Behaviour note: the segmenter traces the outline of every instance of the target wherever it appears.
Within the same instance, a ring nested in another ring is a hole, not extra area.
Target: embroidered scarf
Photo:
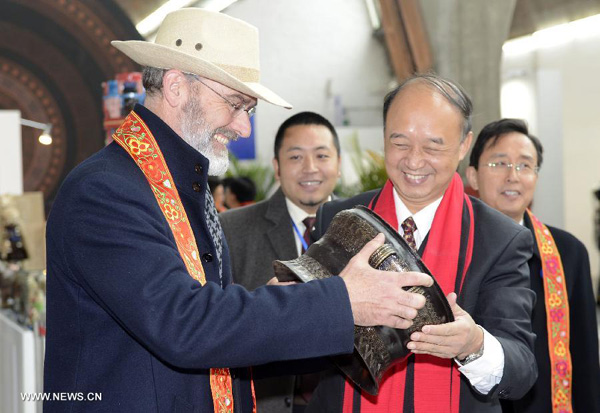
[[[360,412],[366,413],[403,411],[406,403],[405,392],[408,382],[414,389],[414,394],[407,394],[414,404],[414,413],[441,412],[457,413],[459,409],[460,393],[460,373],[452,359],[444,359],[428,355],[414,355],[399,363],[387,371],[381,382],[379,394],[375,397],[363,392],[359,397],[353,385],[347,379],[345,384],[343,413]],[[431,227],[423,256],[423,260],[446,295],[454,291],[460,292],[472,258],[474,231],[473,211],[471,201],[465,193],[459,174],[455,174],[437,210]],[[398,231],[398,225],[392,183],[389,179],[369,207]],[[415,373],[407,374],[408,369]]]
[[[528,209],[527,213],[531,221],[541,260],[547,325],[548,346],[551,370],[551,396],[553,413],[567,413],[572,412],[572,369],[570,349],[569,303],[565,277],[561,257],[552,235],[547,227]]]
[[[179,252],[190,276],[198,281],[203,286],[206,282],[205,273],[201,263],[197,244],[185,210],[164,157],[152,133],[145,123],[135,112],[131,112],[113,135],[113,139],[131,156],[146,177],[164,216],[172,231]],[[232,381],[229,369],[225,368],[212,368],[210,372],[210,384],[213,401],[214,411],[220,413],[229,413],[234,411],[233,402]],[[256,410],[256,403],[254,399],[254,412]],[[254,390],[252,386],[252,393],[254,398]]]

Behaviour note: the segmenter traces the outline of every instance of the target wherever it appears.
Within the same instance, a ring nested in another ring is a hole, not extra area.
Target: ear
[[[478,175],[477,171],[473,166],[469,166],[466,170],[466,174],[467,180],[469,184],[473,189],[478,191],[479,190],[478,183]]]
[[[172,70],[167,71],[163,77],[163,96],[167,103],[172,107],[177,107],[183,105],[188,99],[190,84],[183,73],[178,70],[170,69]]]
[[[460,145],[460,160],[462,161],[468,152],[472,142],[473,137],[473,133],[474,132],[470,131]]]
[[[275,174],[275,178],[278,182],[280,180],[279,167],[279,163],[277,159],[275,158],[272,159],[272,163],[274,170]]]

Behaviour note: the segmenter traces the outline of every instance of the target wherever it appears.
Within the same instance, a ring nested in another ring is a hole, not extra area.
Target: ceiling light
[[[43,132],[38,138],[39,142],[44,145],[49,145],[52,143],[52,139],[51,134],[52,124],[33,121],[26,119],[20,118],[20,125],[31,127],[37,129],[43,130]]]
[[[537,50],[557,46],[576,39],[583,39],[600,34],[600,14],[589,17],[539,30],[530,35],[517,38],[506,41],[502,48],[503,52],[508,55],[517,55],[531,52]]]

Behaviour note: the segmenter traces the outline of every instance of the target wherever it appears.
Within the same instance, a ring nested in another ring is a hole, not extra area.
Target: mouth
[[[312,188],[316,187],[320,185],[321,185],[322,181],[318,180],[308,180],[306,181],[300,181],[299,184],[301,187],[309,189]]]
[[[406,181],[412,184],[413,184],[417,185],[422,183],[428,178],[428,174],[412,174],[407,172],[403,172]]]
[[[216,141],[225,146],[231,141],[236,141],[238,138],[238,136],[232,133],[224,132],[218,132],[213,134],[213,137]]]
[[[514,190],[505,190],[501,192],[501,195],[503,195],[510,198],[514,198],[519,196],[521,195],[520,191]]]

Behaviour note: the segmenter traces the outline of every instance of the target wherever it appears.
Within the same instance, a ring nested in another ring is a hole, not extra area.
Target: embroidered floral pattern
[[[528,210],[527,212],[533,225],[536,240],[541,256],[544,285],[544,294],[546,305],[549,354],[552,368],[551,380],[553,413],[572,413],[571,395],[572,369],[569,347],[570,328],[569,323],[569,310],[568,299],[562,263],[558,250],[554,247],[555,243],[547,227],[542,223]]]
[[[146,125],[135,113],[131,112],[113,136],[114,140],[128,152],[141,169],[148,181],[159,205],[173,233],[180,254],[185,264],[189,274],[203,285],[206,283],[205,274],[200,260],[196,241],[177,190],[172,184],[173,180],[163,155],[151,132]],[[210,372],[210,383],[214,409],[217,413],[230,413],[234,411],[233,404],[232,381],[229,369],[223,368],[212,368]]]

